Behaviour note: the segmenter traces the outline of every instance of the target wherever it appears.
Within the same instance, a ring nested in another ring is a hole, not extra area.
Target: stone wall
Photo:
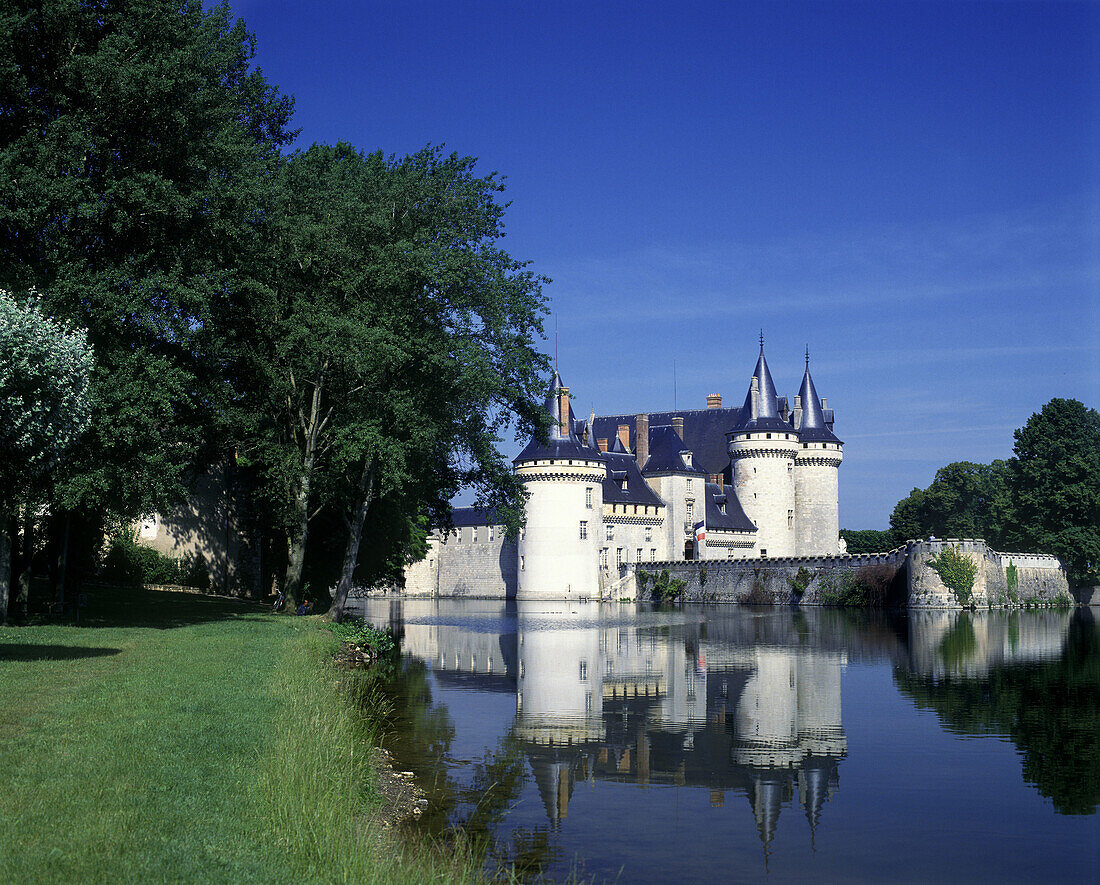
[[[750,561],[666,562],[646,563],[643,570],[650,575],[667,569],[671,577],[684,581],[684,602],[750,602],[813,605],[830,604],[830,597],[854,580],[878,587],[886,606],[957,609],[962,607],[928,562],[951,545],[977,565],[971,600],[977,608],[1063,604],[1071,599],[1065,573],[1056,557],[1036,554],[997,553],[978,538],[940,541],[914,541],[887,553],[832,556],[770,558]],[[631,589],[637,591],[637,582],[621,580],[615,587],[617,596],[626,596]],[[1007,585],[1011,565],[1015,568],[1016,584],[1011,588]],[[649,588],[638,593],[638,598],[650,598]]]
[[[404,594],[410,596],[469,597],[503,599],[515,598],[517,579],[517,556],[516,543],[506,539],[503,527],[493,527],[493,540],[487,538],[488,527],[480,526],[479,541],[472,541],[470,528],[459,529],[465,533],[460,543],[453,533],[448,536],[445,544],[435,537],[431,540],[426,558],[406,569]]]

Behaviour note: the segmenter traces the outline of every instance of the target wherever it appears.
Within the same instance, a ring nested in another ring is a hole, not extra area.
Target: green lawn
[[[272,615],[246,604],[196,596],[142,591],[94,593],[79,626],[0,627],[0,882],[186,881],[193,882],[409,881],[471,879],[476,866],[426,846],[400,848],[363,820],[372,803],[368,742],[378,723],[343,685],[349,680],[327,665],[336,640],[314,620]]]

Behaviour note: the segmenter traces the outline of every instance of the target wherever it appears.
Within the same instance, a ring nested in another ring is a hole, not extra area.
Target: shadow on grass
[[[167,629],[222,620],[253,620],[270,611],[270,607],[248,600],[140,588],[108,587],[86,587],[86,604],[80,611],[77,626],[90,628],[101,627],[145,627]]]
[[[119,654],[121,650],[116,648],[57,645],[5,643],[0,643],[0,661],[18,661],[63,660],[95,657]]]

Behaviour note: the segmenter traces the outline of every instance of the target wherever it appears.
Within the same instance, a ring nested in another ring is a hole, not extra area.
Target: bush
[[[348,618],[337,623],[326,623],[326,628],[335,634],[343,643],[365,648],[372,648],[380,655],[388,654],[396,647],[392,635],[387,631],[354,618]]]
[[[800,567],[795,576],[788,579],[793,593],[796,598],[800,598],[805,592],[814,577],[814,573],[804,567]]]
[[[200,555],[187,563],[179,559],[165,556],[153,549],[139,544],[127,533],[121,532],[112,536],[100,570],[100,579],[121,586],[139,586],[143,584],[182,585],[208,591],[212,585],[209,571]]]
[[[687,583],[683,580],[671,577],[669,572],[666,568],[658,574],[650,574],[640,569],[635,572],[639,593],[643,592],[648,584],[652,584],[651,595],[652,600],[658,604],[671,603],[681,598]]]
[[[940,555],[929,558],[928,565],[939,575],[945,586],[952,591],[958,603],[964,607],[971,604],[973,584],[977,569],[977,564],[959,550],[958,546],[950,545]]]
[[[839,585],[835,579],[823,579],[821,597],[823,602],[830,605],[879,608],[886,607],[890,601],[890,591],[899,573],[897,568],[884,563],[863,565],[855,572],[847,572],[841,577]]]

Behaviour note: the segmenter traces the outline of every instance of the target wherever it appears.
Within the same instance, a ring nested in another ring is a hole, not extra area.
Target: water
[[[618,604],[542,604],[379,599],[359,602],[362,616],[401,634],[405,659],[389,688],[397,718],[388,744],[402,767],[415,771],[433,803],[420,825],[437,834],[459,826],[486,844],[488,867],[513,862],[532,876],[640,882],[788,881],[819,877],[831,881],[1096,881],[1100,840],[1100,629],[1088,610],[961,614],[925,611],[893,616],[826,610],[700,606],[662,611]]]

